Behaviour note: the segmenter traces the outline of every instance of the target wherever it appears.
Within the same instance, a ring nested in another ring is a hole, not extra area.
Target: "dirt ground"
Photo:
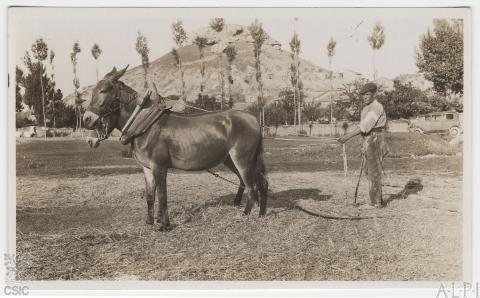
[[[54,140],[17,140],[17,278],[21,280],[88,280],[95,279],[118,280],[407,280],[462,280],[462,146],[452,146],[437,135],[392,134],[388,136],[391,152],[386,161],[387,175],[384,190],[387,207],[378,210],[360,211],[351,205],[359,167],[358,139],[347,144],[349,170],[347,182],[347,202],[345,196],[341,146],[324,139],[265,140],[265,155],[271,189],[266,217],[259,218],[257,206],[250,216],[242,216],[243,207],[235,207],[232,203],[237,188],[204,172],[171,171],[168,177],[169,210],[174,229],[168,232],[158,232],[156,226],[145,225],[146,205],[143,195],[144,184],[143,175],[132,159],[122,157],[121,151],[126,149],[114,141],[107,141],[93,151],[83,141],[66,138]],[[338,215],[356,215],[374,217],[361,220],[335,220],[316,217],[294,207],[299,204],[314,211]],[[422,178],[423,190],[402,200],[396,196],[409,179]],[[367,184],[364,179],[360,189],[360,203],[367,198]],[[220,166],[216,171],[230,180],[237,178]]]

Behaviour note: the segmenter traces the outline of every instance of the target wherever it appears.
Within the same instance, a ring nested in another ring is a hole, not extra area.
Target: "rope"
[[[340,216],[330,214],[326,214],[319,212],[314,212],[304,208],[297,203],[293,203],[293,209],[297,209],[308,214],[312,216],[335,220],[360,220],[378,218],[384,218],[385,216],[378,215],[368,216],[358,216],[338,215]],[[205,170],[211,174],[215,177],[223,180],[242,189],[245,189],[245,187],[234,182],[228,179],[223,177],[216,173],[210,170]],[[269,196],[275,198],[273,194],[271,187],[269,191],[270,192]],[[202,208],[200,206],[196,208]]]
[[[318,212],[314,212],[304,208],[297,204],[296,203],[293,207],[307,214],[312,216],[319,217],[327,219],[340,220],[361,220],[368,219],[381,218],[385,218],[386,216],[379,215],[365,216],[360,216],[336,215],[326,214]],[[389,216],[387,217],[391,217],[393,216]]]
[[[245,189],[245,187],[230,180],[221,176],[218,174],[208,169],[207,171],[206,169],[207,172],[211,174],[217,178],[221,179],[240,188]]]

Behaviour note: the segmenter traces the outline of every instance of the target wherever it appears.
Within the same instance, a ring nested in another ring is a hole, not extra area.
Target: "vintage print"
[[[470,133],[464,122],[464,107],[470,102],[465,69],[470,12],[468,8],[113,8],[11,7],[8,12],[10,80],[12,113],[15,102],[15,126],[16,198],[10,198],[15,206],[16,241],[14,278],[18,281],[430,281],[461,280],[464,275],[464,206],[471,198],[463,195],[464,167],[464,140]]]

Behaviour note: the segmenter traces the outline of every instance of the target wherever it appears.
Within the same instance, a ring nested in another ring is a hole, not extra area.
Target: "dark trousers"
[[[386,145],[384,131],[372,132],[363,136],[363,155],[365,159],[365,171],[369,184],[369,190],[370,204],[375,205],[383,204],[382,195],[382,178],[384,169],[383,166],[383,158],[388,154],[388,149]]]

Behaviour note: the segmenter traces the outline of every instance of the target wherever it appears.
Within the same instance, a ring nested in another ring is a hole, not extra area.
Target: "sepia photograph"
[[[469,7],[422,8],[334,7],[52,7],[14,6],[8,8],[9,116],[9,153],[11,188],[9,192],[9,250],[4,256],[7,280],[29,286],[30,282],[208,281],[253,282],[434,282],[440,289],[431,296],[443,297],[440,282],[472,279],[470,235],[472,198],[469,166],[472,131],[471,11]]]

